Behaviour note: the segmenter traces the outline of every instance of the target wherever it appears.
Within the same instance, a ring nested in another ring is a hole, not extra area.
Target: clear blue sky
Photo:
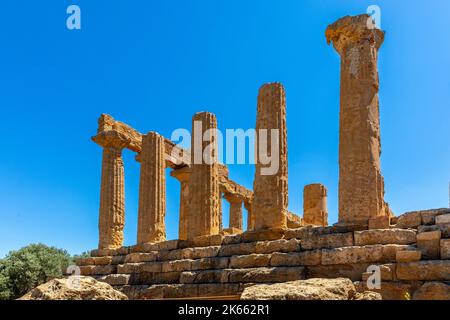
[[[448,206],[448,185],[450,178],[450,37],[450,2],[441,0],[425,1],[246,0],[126,1],[10,1],[0,5],[0,116],[0,257],[31,242],[41,242],[77,253],[96,247],[101,163],[101,148],[89,140],[96,130],[98,115],[107,113],[143,132],[155,130],[168,137],[175,128],[190,128],[192,114],[207,109],[218,116],[219,129],[255,127],[256,99],[259,86],[266,82],[281,81],[286,88],[289,159],[289,208],[296,213],[302,213],[302,190],[305,184],[321,181],[329,190],[330,223],[337,221],[339,78],[339,57],[332,47],[327,46],[324,35],[326,26],[342,16],[364,13],[368,5],[377,4],[381,9],[381,26],[387,34],[379,56],[382,148],[382,166],[386,187],[386,198],[397,215],[410,210]],[[134,244],[136,237],[139,168],[131,152],[125,152],[126,188],[126,215],[125,244]],[[177,238],[179,183],[170,177],[167,183],[167,227],[169,239]],[[82,31],[69,31],[66,27],[66,8],[71,4],[80,5],[82,13]],[[231,177],[247,187],[252,188],[254,168],[248,165],[230,166]],[[227,226],[227,210],[225,206],[224,219]]]

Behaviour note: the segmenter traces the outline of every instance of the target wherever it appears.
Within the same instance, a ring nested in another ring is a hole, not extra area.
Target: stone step
[[[426,261],[422,261],[403,263],[398,263],[396,269],[396,275],[399,280],[418,281],[436,281],[441,280],[446,281],[450,281],[450,260],[428,260]]]
[[[236,299],[240,296],[246,285],[242,284],[171,284],[169,285],[136,285],[114,286],[113,287],[127,295],[131,299],[174,299],[197,298],[218,298],[222,299],[225,297],[229,298],[232,297]]]
[[[381,263],[396,262],[397,251],[408,250],[416,250],[416,248],[409,245],[388,244],[384,245],[352,246],[330,249],[322,249],[302,251],[286,252],[260,253],[253,253],[228,257],[215,256],[196,259],[187,259],[160,261],[134,262],[115,265],[92,265],[80,266],[81,274],[86,275],[131,274],[138,274],[143,273],[147,278],[149,273],[172,273],[188,271],[217,270],[231,268],[280,267],[310,266],[319,265],[339,265],[369,263]],[[272,252],[272,250],[283,250],[288,251],[289,246],[283,248],[266,243],[259,252]],[[207,250],[215,247],[203,247],[198,249],[207,253],[205,255],[212,255],[219,252],[216,250],[209,251]],[[233,253],[249,251],[232,249]],[[295,250],[299,248],[293,246],[291,249]],[[229,250],[227,254],[232,253]],[[199,257],[204,255],[197,255]]]

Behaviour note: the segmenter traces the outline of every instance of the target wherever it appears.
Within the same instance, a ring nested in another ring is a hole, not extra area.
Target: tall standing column
[[[242,217],[243,209],[242,211],[243,200],[242,196],[233,194],[224,194],[224,198],[228,201],[230,205],[229,220],[229,228],[233,228],[241,230],[243,230],[243,224]]]
[[[138,219],[138,228],[137,243],[158,242],[165,241],[166,237],[165,223],[166,203],[165,158],[164,160],[165,150],[164,138],[155,132],[151,132],[143,136],[142,143],[140,181]]]
[[[211,235],[220,233],[220,202],[219,177],[218,172],[217,123],[216,118],[212,113],[206,112],[202,112],[194,115],[191,145],[191,176],[189,180],[189,219],[187,219],[187,238],[190,239],[197,236]]]
[[[356,223],[365,222],[378,216],[389,215],[389,209],[384,200],[384,183],[380,168],[380,158],[381,148],[380,144],[379,103],[378,95],[379,83],[377,67],[378,50],[383,43],[384,32],[374,27],[374,24],[369,16],[365,15],[344,17],[327,27],[326,36],[328,43],[333,42],[334,47],[341,57],[340,122],[339,165],[339,223]]]
[[[304,187],[303,198],[303,220],[304,224],[322,226],[328,226],[327,196],[327,191],[325,187],[321,184],[311,184]]]
[[[189,179],[191,171],[190,167],[182,167],[184,168],[177,169],[171,172],[171,176],[175,178],[179,181],[181,185],[180,191],[179,224],[179,240],[187,240],[187,222],[189,215]]]
[[[252,201],[248,202],[244,202],[244,207],[247,211],[247,230],[249,231],[254,230],[254,216],[252,212]]]
[[[279,83],[270,83],[262,86],[259,91],[257,111],[256,134],[257,154],[256,169],[254,183],[254,197],[252,207],[252,213],[254,216],[254,226],[255,230],[274,228],[286,228],[287,223],[286,218],[286,214],[288,203],[288,182],[287,157],[286,103],[284,87]],[[266,156],[272,161],[266,161]]]
[[[122,156],[122,147],[105,146],[103,152],[101,182],[100,198],[99,221],[99,249],[111,249],[121,247],[123,243],[124,215],[124,166]]]

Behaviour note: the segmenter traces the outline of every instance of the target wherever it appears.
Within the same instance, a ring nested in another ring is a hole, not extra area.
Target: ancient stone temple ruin
[[[270,153],[277,149],[279,167],[274,172],[258,157],[252,192],[229,178],[227,167],[218,162],[216,133],[218,120],[214,114],[203,112],[193,115],[191,150],[182,150],[171,141],[155,132],[143,134],[105,114],[100,116],[97,134],[91,139],[103,148],[99,219],[99,244],[90,257],[77,260],[83,275],[89,275],[112,285],[134,299],[189,298],[238,298],[245,287],[259,283],[275,283],[301,279],[346,277],[351,279],[360,291],[366,290],[375,265],[380,272],[381,286],[369,289],[380,292],[384,299],[424,298],[432,285],[447,291],[445,281],[450,281],[450,208],[408,212],[395,218],[384,199],[384,183],[380,168],[380,138],[377,57],[385,32],[371,26],[368,15],[341,18],[326,29],[326,40],[333,45],[341,58],[340,137],[339,146],[339,218],[336,224],[328,226],[327,189],[320,182],[305,186],[303,196],[303,218],[288,211],[288,179],[286,113],[286,92],[280,83],[265,84],[260,88],[257,100],[256,148],[266,147]],[[121,153],[125,149],[133,151],[140,166],[140,177],[137,240],[135,245],[123,247],[124,209],[124,164]],[[179,239],[167,241],[165,227],[166,203],[166,167],[171,169],[170,176],[180,181]],[[221,199],[230,202],[229,227],[223,228]],[[243,230],[243,207],[247,210],[247,230]],[[209,143],[196,140],[196,136],[207,136]],[[264,146],[261,132],[270,132]]]

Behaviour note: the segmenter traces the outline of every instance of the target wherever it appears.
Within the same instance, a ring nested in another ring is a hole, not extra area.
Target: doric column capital
[[[332,42],[335,49],[341,56],[349,48],[353,47],[362,43],[368,43],[372,46],[377,49],[382,45],[384,38],[384,32],[376,27],[371,17],[366,14],[355,16],[347,16],[340,19],[328,26],[325,33],[328,45]]]
[[[113,148],[120,149],[120,150],[125,148],[130,144],[131,140],[125,134],[115,131],[104,131],[91,138],[93,141],[104,148]]]
[[[174,170],[170,172],[170,175],[175,178],[182,183],[186,183],[190,180],[189,179],[191,172],[191,168],[188,166],[177,169],[174,169]]]
[[[230,203],[241,203],[241,205],[244,201],[244,197],[242,195],[238,194],[231,193],[225,192],[223,194],[223,198],[227,200]]]

